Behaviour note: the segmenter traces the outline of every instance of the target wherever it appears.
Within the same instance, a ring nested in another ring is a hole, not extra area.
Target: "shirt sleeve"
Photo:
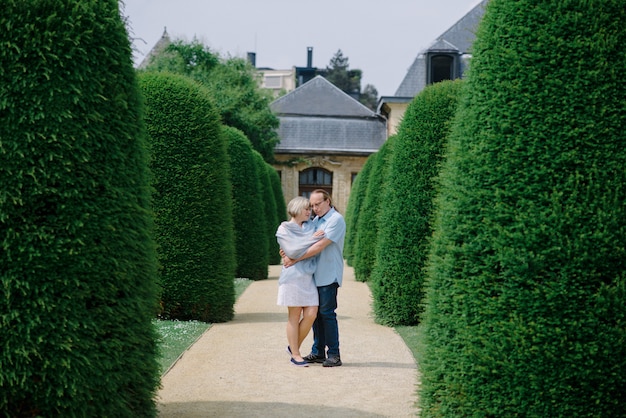
[[[341,216],[333,216],[325,222],[322,228],[324,231],[324,237],[336,243],[341,240],[344,235],[346,231],[346,226],[345,222]]]

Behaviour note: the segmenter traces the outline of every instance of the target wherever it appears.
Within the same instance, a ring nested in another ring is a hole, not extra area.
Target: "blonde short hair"
[[[303,210],[309,208],[310,204],[309,200],[303,197],[299,196],[294,198],[288,203],[287,208],[287,212],[289,216],[294,217],[300,215]]]

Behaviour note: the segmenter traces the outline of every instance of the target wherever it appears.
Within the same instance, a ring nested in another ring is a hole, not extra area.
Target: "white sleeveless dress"
[[[277,305],[284,306],[319,306],[319,298],[317,288],[313,279],[313,274],[316,268],[317,256],[300,261],[288,268],[283,267],[279,279]],[[304,222],[302,229],[296,222],[282,222],[277,231],[276,236],[279,244],[288,257],[296,259],[303,255],[310,246],[323,237],[313,237],[314,227],[308,222]]]

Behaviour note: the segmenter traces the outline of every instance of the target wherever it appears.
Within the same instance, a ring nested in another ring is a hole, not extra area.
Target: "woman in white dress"
[[[300,346],[310,331],[317,314],[319,299],[317,288],[313,279],[317,257],[312,257],[301,261],[290,267],[283,267],[279,279],[277,305],[288,307],[288,320],[286,331],[288,343],[287,350],[291,356],[291,363],[297,366],[307,367],[308,363],[303,359],[300,353]],[[315,232],[309,221],[311,212],[311,208],[308,199],[301,197],[296,197],[287,204],[287,211],[291,219],[281,223],[276,233],[277,239],[282,252],[291,258],[296,259],[303,255],[309,247],[323,237],[323,231]]]

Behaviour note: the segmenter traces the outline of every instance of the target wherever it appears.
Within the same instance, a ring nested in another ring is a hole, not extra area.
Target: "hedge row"
[[[193,82],[177,76],[144,74],[141,79],[146,101],[145,109],[132,64],[129,40],[116,1],[10,0],[3,3],[0,37],[0,110],[3,122],[0,126],[0,229],[2,233],[0,325],[3,335],[0,354],[0,416],[155,416],[154,398],[159,382],[156,336],[152,321],[158,311],[159,283],[162,289],[161,309],[167,316],[223,322],[231,318],[234,300],[235,251],[231,205],[238,197],[231,191],[231,178],[240,156],[227,157],[227,137],[221,134],[221,121],[210,96]],[[285,217],[283,192],[276,188],[276,173],[254,161],[255,168],[277,205],[266,214],[275,225],[270,229],[263,224],[263,244],[274,241],[275,226]],[[145,116],[148,122],[150,142],[146,142]],[[258,278],[267,277],[267,263]],[[255,206],[267,196],[259,195]],[[266,247],[265,260],[272,251]]]
[[[346,223],[346,232],[343,255],[348,265],[354,267],[355,253],[355,246],[359,230],[357,226],[359,222],[359,217],[364,213],[361,209],[366,195],[370,175],[375,159],[371,156],[366,161],[357,176],[352,186],[346,211],[345,219]]]
[[[445,147],[451,124],[457,108],[462,81],[445,81],[428,87],[419,94],[407,108],[400,126],[389,167],[385,186],[375,196],[381,203],[378,238],[373,241],[376,259],[371,276],[371,286],[374,303],[374,311],[378,321],[390,325],[414,325],[418,323],[423,303],[425,275],[424,269],[428,255],[432,231],[433,201],[436,191],[436,178],[445,154]]]
[[[10,417],[33,416],[100,416],[135,417],[156,415],[154,398],[159,382],[159,368],[156,358],[156,335],[151,322],[157,309],[156,263],[145,136],[141,105],[128,37],[118,10],[117,0],[6,0],[0,18],[0,116],[0,267],[0,415]]]
[[[367,183],[360,210],[363,215],[358,217],[356,224],[357,235],[354,242],[353,257],[353,265],[356,280],[365,282],[369,280],[376,258],[376,243],[378,238],[379,226],[381,219],[379,218],[381,203],[382,205],[381,191],[385,189],[390,158],[393,153],[393,145],[395,141],[395,135],[387,140],[379,150],[367,159],[372,161]]]
[[[254,280],[259,280],[267,278],[268,272],[269,255],[266,220],[265,216],[259,216],[259,210],[264,200],[258,166],[251,143],[242,132],[235,128],[224,126],[223,131],[227,141],[231,170],[233,215],[235,232],[236,262],[236,277],[242,277]]]
[[[235,252],[232,212],[232,197],[226,140],[222,134],[219,114],[208,92],[197,83],[187,77],[166,73],[141,73],[140,84],[146,100],[146,118],[152,154],[151,167],[154,179],[154,209],[156,217],[156,239],[158,244],[159,280],[163,290],[161,300],[163,317],[185,320],[195,319],[207,322],[229,321],[233,316],[234,294]]]
[[[448,159],[443,167],[424,316],[426,350],[420,362],[423,372],[421,398],[422,416],[478,416],[625,417],[626,406],[626,249],[623,242],[626,235],[626,82],[623,75],[626,68],[626,8],[621,0],[560,1],[516,0],[491,0],[476,39],[467,87],[450,141]]]

